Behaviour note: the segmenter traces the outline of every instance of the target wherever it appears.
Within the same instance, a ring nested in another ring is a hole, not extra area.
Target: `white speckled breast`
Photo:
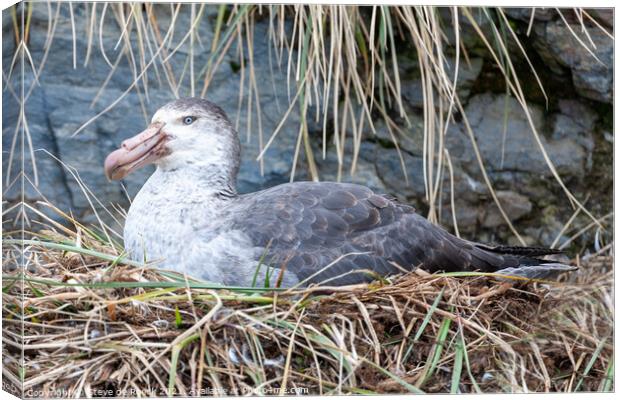
[[[133,259],[140,261],[145,259],[149,261],[166,259],[162,267],[183,270],[180,264],[183,252],[187,249],[196,229],[200,226],[204,226],[208,221],[212,221],[217,207],[209,200],[213,199],[204,193],[192,183],[185,181],[191,177],[170,173],[163,173],[158,169],[145,184],[135,198],[129,210],[125,224],[124,231],[125,248]]]
[[[250,286],[259,260],[264,250],[262,247],[255,247],[249,237],[242,232],[230,229],[223,225],[225,212],[237,199],[223,199],[213,194],[208,188],[197,184],[198,180],[192,180],[192,174],[179,174],[157,170],[149,179],[134,199],[127,216],[124,231],[125,248],[131,258],[137,261],[157,262],[157,267],[179,271],[194,277],[214,282],[232,285]],[[297,282],[296,278],[291,274],[286,283],[292,286]]]
[[[181,247],[176,244],[189,234],[188,224],[182,221],[183,211],[177,207],[168,207],[164,210],[161,206],[161,202],[156,202],[154,196],[147,196],[145,192],[146,185],[136,197],[128,213],[124,230],[125,247],[132,259],[140,261],[146,260],[151,261],[165,258],[169,267],[173,267],[175,256]]]

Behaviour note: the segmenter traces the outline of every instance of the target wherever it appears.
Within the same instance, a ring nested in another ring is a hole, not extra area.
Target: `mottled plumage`
[[[256,193],[237,195],[235,185],[239,162],[239,145],[237,135],[221,108],[201,99],[182,99],[164,106],[153,118],[153,127],[163,126],[157,137],[148,139],[153,143],[157,141],[162,157],[153,162],[159,167],[144,186],[130,207],[124,231],[125,247],[133,258],[163,259],[162,267],[175,269],[196,277],[232,285],[264,284],[265,279],[286,286],[314,283],[334,285],[352,284],[371,280],[377,275],[388,275],[420,267],[430,271],[496,271],[537,278],[572,269],[565,265],[536,258],[556,252],[549,249],[500,246],[494,247],[474,243],[456,237],[418,215],[413,208],[361,185],[329,182],[300,182],[279,185]],[[134,150],[132,143],[106,163],[106,172],[130,171],[133,164],[118,166],[116,160],[128,158],[151,157],[144,149]],[[260,260],[263,265],[256,275]],[[177,121],[191,122],[184,126]]]

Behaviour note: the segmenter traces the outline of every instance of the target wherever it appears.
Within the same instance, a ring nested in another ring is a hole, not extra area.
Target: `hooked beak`
[[[148,128],[139,134],[124,141],[120,148],[109,154],[105,160],[104,167],[106,177],[110,180],[120,180],[130,173],[144,166],[154,162],[164,156],[169,152],[165,147],[168,137],[162,130],[164,123],[156,122],[148,126]]]

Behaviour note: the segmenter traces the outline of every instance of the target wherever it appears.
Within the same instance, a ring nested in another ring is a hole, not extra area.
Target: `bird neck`
[[[148,182],[166,189],[165,190],[177,193],[182,195],[192,193],[200,194],[205,199],[221,200],[225,201],[237,197],[236,182],[238,166],[233,165],[213,164],[208,163],[204,164],[196,164],[175,168],[166,169],[159,167]]]
[[[198,192],[205,196],[209,195],[225,199],[237,197],[236,183],[240,164],[240,143],[236,134],[230,127],[229,135],[219,139],[215,134],[206,136],[192,145],[177,149],[168,156],[162,159],[157,163],[158,167],[154,176],[162,188],[173,188],[179,192],[183,191]]]

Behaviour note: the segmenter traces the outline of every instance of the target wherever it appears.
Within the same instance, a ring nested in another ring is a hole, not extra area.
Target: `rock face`
[[[532,204],[527,197],[511,191],[498,191],[497,194],[498,199],[510,221],[515,221],[528,214],[532,211]],[[498,208],[489,208],[486,212],[481,223],[483,227],[490,228],[496,228],[500,226],[505,222]]]
[[[536,9],[530,36],[526,35],[532,9],[504,9],[530,56],[538,59],[536,68],[576,94],[566,99],[563,93],[549,93],[549,106],[526,94],[529,119],[519,101],[485,83],[490,78],[505,83],[469,21],[461,15],[462,39],[470,57],[459,61],[457,90],[487,174],[507,217],[530,245],[550,245],[574,211],[551,170],[550,163],[568,189],[581,201],[590,193],[590,203],[603,214],[611,208],[611,161],[613,134],[610,116],[613,99],[613,40],[597,26],[587,23],[585,32],[575,18],[562,20],[554,9]],[[55,32],[48,38],[48,10],[44,3],[33,3],[29,50],[40,74],[36,83],[26,68],[25,91],[34,85],[26,104],[27,135],[19,135],[19,105],[10,90],[3,91],[3,194],[8,206],[20,200],[21,137],[28,137],[23,148],[24,176],[33,177],[36,164],[37,180],[25,180],[24,197],[30,205],[42,199],[90,224],[100,217],[118,231],[123,223],[114,207],[125,208],[152,171],[149,167],[128,176],[122,183],[110,183],[105,178],[102,167],[105,156],[129,136],[143,130],[154,111],[174,97],[165,71],[159,67],[140,78],[139,91],[126,89],[137,79],[131,63],[149,62],[150,56],[140,59],[141,49],[134,44],[134,58],[115,50],[121,28],[109,8],[102,33],[95,29],[90,51],[88,27],[78,26],[74,42],[68,3],[61,3]],[[249,93],[246,79],[239,107],[240,76],[235,42],[212,79],[207,97],[220,105],[237,125],[242,141],[242,164],[238,182],[239,192],[248,192],[290,181],[301,118],[295,106],[259,164],[257,156],[287,111],[294,89],[287,86],[286,58],[278,68],[268,39],[269,19],[257,19],[254,34],[254,72],[259,94]],[[423,215],[429,209],[424,172],[428,166],[425,147],[422,89],[416,52],[405,44],[400,44],[401,88],[409,124],[396,117],[399,127],[390,131],[378,115],[374,115],[375,133],[365,127],[359,146],[359,156],[353,169],[354,140],[347,138],[340,170],[332,136],[328,136],[326,157],[322,156],[322,123],[311,122],[309,131],[320,179],[355,182],[392,195],[415,206]],[[443,165],[437,220],[451,230],[454,212],[460,233],[473,240],[516,242],[494,201],[483,175],[462,115],[455,112],[445,138],[453,174]],[[197,27],[201,40],[194,43],[194,69],[202,68],[208,61],[218,7],[206,5],[202,22]],[[18,94],[21,82],[18,64],[8,75],[16,47],[10,13],[3,11],[3,67],[14,92]],[[172,42],[181,40],[191,22],[191,6],[185,4],[180,10]],[[176,78],[188,66],[189,40],[170,59]],[[165,35],[170,25],[170,10],[156,7],[160,35]],[[294,168],[294,180],[310,179],[303,150]],[[613,20],[605,10],[590,11],[607,30],[613,33]],[[92,9],[75,3],[72,10],[77,21],[87,21]],[[178,88],[179,96],[190,96],[192,84],[185,72]],[[77,134],[81,125],[116,101],[116,105]],[[453,53],[446,53],[447,74],[454,77],[455,61]],[[441,10],[448,40],[452,40],[449,11]],[[488,20],[476,14],[477,21],[490,33]],[[580,214],[574,223],[587,223],[588,219]],[[249,98],[254,104],[251,115],[246,111]],[[62,221],[39,203],[36,207]],[[517,75],[529,79],[527,67]],[[196,82],[195,93],[201,92],[203,82]],[[11,147],[19,157],[10,157]],[[116,215],[116,222],[105,209]]]
[[[570,69],[574,86],[578,93],[585,98],[607,103],[611,103],[613,98],[613,62],[614,44],[613,39],[597,27],[588,27],[583,31],[580,25],[557,20],[537,30],[540,36],[537,40],[539,54],[544,58],[552,57],[559,65]]]
[[[96,222],[93,206],[102,217],[107,218],[101,207],[118,204],[125,208],[144,182],[153,171],[153,167],[146,168],[128,176],[121,184],[108,182],[103,173],[102,167],[105,157],[125,139],[144,129],[157,109],[174,98],[169,87],[158,83],[154,72],[147,76],[150,83],[148,93],[124,92],[133,82],[133,73],[129,62],[122,57],[105,90],[99,91],[111,70],[99,51],[93,48],[87,66],[79,62],[74,70],[71,60],[64,56],[73,52],[73,36],[66,3],[60,7],[60,16],[39,81],[27,103],[26,116],[33,149],[46,149],[55,157],[42,151],[35,152],[36,165],[40,177],[37,188],[26,183],[26,198],[32,201],[47,197],[51,203],[85,221]],[[265,154],[262,172],[255,160],[259,153],[258,116],[241,112],[238,117],[244,155],[238,183],[240,192],[250,192],[288,181],[294,152],[299,115],[297,109],[291,112],[279,138]],[[287,81],[272,79],[269,63],[257,62],[255,73],[259,81],[273,83],[260,93],[262,134],[264,143],[280,121],[287,108]],[[207,98],[217,103],[235,120],[238,107],[239,79],[228,63],[224,63],[213,79]],[[44,58],[47,16],[44,6],[34,4],[34,8],[30,47],[33,59],[38,61]],[[19,106],[6,90],[3,95],[3,149],[10,149],[18,116]],[[3,14],[4,52],[4,65],[9,67],[15,47],[9,14],[6,10]],[[117,55],[113,50],[120,33],[119,27],[110,20],[110,27],[103,35],[103,44],[112,62]],[[119,99],[119,103],[75,136],[76,130],[90,118]],[[88,37],[77,34],[75,44],[78,55],[82,61],[88,47]],[[181,70],[188,51],[185,46],[179,49],[178,57],[171,59]],[[255,56],[267,59],[267,43],[257,43]],[[189,11],[179,15],[177,37],[183,37],[183,19],[189,21]],[[195,61],[197,65],[207,64],[208,52],[199,52]],[[7,198],[20,198],[16,185],[14,190],[6,193]],[[162,13],[159,20],[163,32],[166,28],[166,14]],[[182,83],[183,95],[189,96],[189,81]],[[253,133],[247,136],[245,128],[250,117]],[[202,39],[208,39],[212,31],[205,25]],[[75,7],[76,18],[85,11],[82,7]],[[8,170],[9,157],[5,157],[4,172]],[[84,183],[95,196],[85,194]],[[72,168],[78,171],[79,177],[71,175]],[[19,171],[15,164],[12,176]],[[266,25],[257,29],[267,30]],[[16,88],[20,80],[15,79]]]
[[[548,139],[545,134],[542,109],[533,105],[529,106],[531,125],[517,99],[500,95],[482,94],[471,98],[466,109],[466,114],[473,129],[480,152],[488,170],[492,172],[509,171],[519,173],[540,174],[548,178],[553,174],[546,164],[542,149],[544,148],[555,168],[562,174],[576,176],[584,173],[586,151],[577,141],[588,141],[580,135],[589,135],[579,128],[579,123],[573,117],[563,114],[555,114],[556,123],[565,124],[564,135]],[[459,150],[466,147],[463,139],[464,135],[455,135],[450,141],[454,153],[458,154]],[[466,152],[459,158],[470,166],[475,163],[475,155],[471,152]],[[532,130],[532,125],[538,134],[538,141]]]

